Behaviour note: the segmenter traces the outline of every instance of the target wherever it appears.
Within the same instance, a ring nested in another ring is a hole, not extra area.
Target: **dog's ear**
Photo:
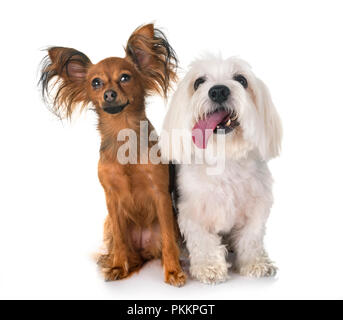
[[[258,143],[258,147],[263,160],[268,160],[278,156],[280,152],[281,148],[282,132],[282,126],[281,121],[273,102],[269,91],[267,87],[264,82],[257,78],[257,83],[258,89],[255,93],[256,104],[258,109],[258,112],[262,126],[261,138]]]
[[[177,57],[173,49],[168,42],[163,32],[155,28],[153,24],[149,24],[141,27],[134,31],[127,42],[126,51],[127,58],[131,60],[137,67],[143,78],[146,89],[150,92],[157,92],[166,97],[169,88],[171,83],[176,80]]]
[[[175,92],[172,97],[166,114],[164,120],[161,133],[160,132],[159,144],[163,161],[171,161],[175,163],[191,163],[192,145],[192,133],[189,126],[189,118],[188,114],[185,114],[185,110],[189,109],[188,105],[191,97],[189,87],[191,73],[189,73],[179,83]]]
[[[57,47],[52,47],[47,50],[48,54],[42,63],[42,69],[39,83],[42,91],[43,97],[48,104],[51,100],[52,107],[52,111],[58,116],[62,118],[67,117],[69,119],[79,105],[83,109],[90,101],[88,100],[86,88],[86,78],[88,69],[92,64],[89,58],[83,53],[71,48]]]

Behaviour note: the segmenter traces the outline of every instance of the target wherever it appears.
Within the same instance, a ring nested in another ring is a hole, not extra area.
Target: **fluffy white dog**
[[[190,272],[192,276],[204,283],[219,283],[228,279],[228,270],[231,266],[227,259],[227,247],[231,248],[235,254],[234,269],[243,275],[258,277],[273,276],[276,272],[276,268],[269,259],[263,245],[265,226],[273,202],[272,191],[272,178],[266,162],[279,154],[282,134],[281,122],[272,101],[268,90],[264,83],[253,74],[249,65],[245,62],[236,58],[223,59],[211,56],[192,63],[190,70],[180,83],[171,101],[164,123],[160,143],[163,158],[177,163],[178,220],[181,232],[185,239],[190,259]],[[219,174],[207,171],[217,165],[222,150],[224,150],[224,167]],[[206,163],[200,161],[201,156],[207,159]]]

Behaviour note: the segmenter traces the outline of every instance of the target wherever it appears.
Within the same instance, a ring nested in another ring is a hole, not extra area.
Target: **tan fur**
[[[82,109],[90,103],[94,105],[99,118],[98,128],[101,136],[101,146],[98,170],[99,179],[105,191],[108,213],[104,228],[104,240],[108,253],[99,257],[99,263],[107,280],[123,279],[141,268],[146,260],[162,257],[166,282],[179,287],[185,283],[186,278],[179,264],[179,250],[177,244],[177,225],[174,219],[169,191],[169,174],[167,165],[141,164],[120,164],[116,157],[118,149],[123,142],[117,142],[117,135],[121,129],[129,128],[135,131],[139,140],[139,129],[140,121],[146,121],[144,97],[154,92],[166,95],[171,81],[175,80],[176,59],[173,51],[162,34],[150,24],[137,29],[131,36],[127,45],[125,58],[108,58],[96,64],[92,64],[88,57],[74,49],[57,47],[49,48],[49,58],[43,69],[41,81],[43,90],[49,96],[49,84],[52,79],[57,79],[57,89],[53,101],[53,111],[59,115],[70,118],[80,105]],[[117,93],[117,102],[124,105],[129,100],[129,104],[121,113],[113,114],[106,113],[103,108],[104,91],[112,89]],[[91,84],[94,78],[100,78],[103,83],[100,89],[94,89]],[[119,81],[122,74],[130,74],[130,81],[123,83]],[[149,121],[149,133],[154,130]],[[149,142],[149,149],[153,146]]]

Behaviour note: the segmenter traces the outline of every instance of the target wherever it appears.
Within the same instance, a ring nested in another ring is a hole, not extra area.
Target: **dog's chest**
[[[250,207],[253,206],[255,201],[260,197],[264,197],[268,190],[267,186],[271,178],[268,170],[266,164],[250,161],[243,161],[241,162],[231,162],[226,164],[224,172],[219,175],[208,175],[204,166],[182,166],[179,173],[178,180],[181,193],[181,201],[185,203],[193,203],[194,210],[203,214],[199,215],[195,218],[202,220],[206,225],[210,225],[216,232],[229,230],[235,225],[243,224]],[[192,215],[197,213],[187,213]],[[220,229],[224,227],[228,230]],[[268,180],[266,184],[264,180]]]
[[[168,194],[168,187],[169,183],[168,178],[168,166],[163,167],[160,165],[136,165],[130,167],[130,172],[127,177],[129,185],[130,196],[133,201],[130,210],[134,216],[134,220],[139,221],[139,225],[149,225],[156,217],[156,200],[163,194]]]

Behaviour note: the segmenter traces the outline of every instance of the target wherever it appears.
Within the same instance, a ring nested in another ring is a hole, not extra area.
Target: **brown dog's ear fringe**
[[[142,75],[148,91],[152,92],[156,92],[166,97],[171,83],[177,79],[176,72],[178,64],[178,60],[174,50],[169,43],[165,35],[161,30],[154,28],[154,24],[149,24],[141,27],[134,31],[128,41],[126,49],[127,58],[128,56],[138,68]]]
[[[51,111],[60,118],[70,118],[79,105],[81,111],[87,106],[90,101],[88,100],[85,88],[86,77],[88,68],[91,64],[90,59],[83,53],[71,48],[57,47],[52,47],[47,49],[48,55],[43,59],[42,64],[41,76],[39,82],[43,98],[47,105],[51,107]],[[51,102],[51,91],[57,86],[57,90],[54,94]],[[55,79],[51,86],[51,81]]]

